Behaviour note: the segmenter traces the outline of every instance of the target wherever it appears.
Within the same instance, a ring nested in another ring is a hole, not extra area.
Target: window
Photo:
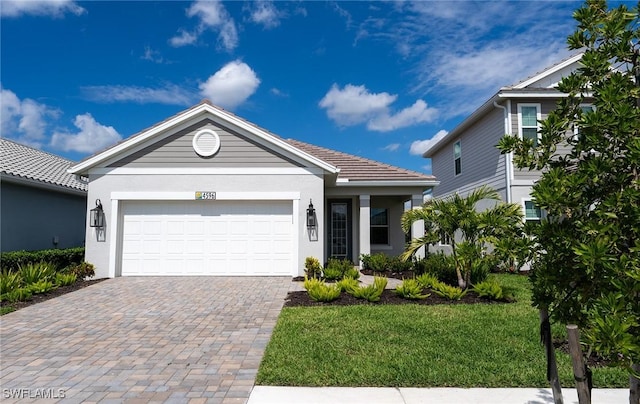
[[[536,206],[534,202],[530,200],[524,200],[525,214],[525,221],[529,222],[541,223],[542,214],[541,209],[537,206]]]
[[[529,139],[533,140],[534,147],[538,145],[538,122],[541,118],[540,111],[540,104],[519,104],[518,107],[519,124],[520,136],[524,139]]]
[[[388,209],[384,208],[371,208],[370,213],[370,243],[373,245],[389,245],[389,230]]]
[[[455,175],[457,175],[461,174],[461,143],[462,142],[458,141],[454,144],[454,165]]]
[[[581,104],[580,107],[582,114],[590,113],[591,112],[595,111],[595,107],[593,105],[589,104]],[[573,129],[574,133],[573,140],[577,142],[579,135],[579,125],[575,124]]]
[[[447,233],[441,231],[440,234],[439,246],[440,245],[442,246],[451,245],[451,239]]]

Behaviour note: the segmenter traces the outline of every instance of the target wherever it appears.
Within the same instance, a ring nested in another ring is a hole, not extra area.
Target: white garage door
[[[288,201],[132,201],[123,203],[122,276],[161,275],[292,275],[294,241],[293,237],[292,203]]]

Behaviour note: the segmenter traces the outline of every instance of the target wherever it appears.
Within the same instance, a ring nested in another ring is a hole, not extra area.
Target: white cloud
[[[200,84],[201,95],[207,98],[213,103],[227,109],[233,109],[247,100],[258,88],[260,81],[256,74],[246,63],[237,60],[227,64],[214,74],[208,78],[206,82]]]
[[[217,31],[219,46],[228,51],[235,49],[238,44],[238,35],[234,20],[231,17],[220,1],[216,0],[196,0],[186,11],[187,17],[195,17],[199,20],[197,28],[192,33],[182,28],[178,30],[179,34],[170,38],[169,43],[173,46],[178,47],[196,43],[198,39],[206,30]]]
[[[1,126],[2,136],[15,139],[22,143],[35,147],[41,147],[46,134],[46,130],[50,119],[54,119],[58,117],[59,111],[30,99],[20,100],[17,95],[10,90],[0,87],[0,106]]]
[[[81,88],[85,97],[92,101],[108,103],[118,102],[153,103],[187,106],[197,101],[197,96],[181,87],[173,84],[169,84],[164,87],[158,88],[150,88],[135,86],[125,86],[119,85],[107,86],[88,86]]]
[[[121,140],[122,136],[111,126],[104,126],[97,122],[89,112],[81,115],[77,115],[74,121],[74,125],[80,130],[76,133],[60,132],[54,133],[51,139],[51,146],[57,149],[65,151],[74,151],[84,153],[92,153],[111,145]]]
[[[42,16],[46,16],[58,18],[63,16],[67,13],[71,13],[79,16],[87,11],[75,3],[75,1],[67,0],[2,0],[0,7],[0,16],[5,17],[20,17],[24,15]]]
[[[412,142],[410,149],[410,155],[422,155],[427,149],[440,140],[445,137],[449,132],[445,130],[440,130],[430,139],[424,140],[420,140]]]
[[[270,93],[276,96],[285,98],[290,96],[290,95],[277,88],[271,88],[270,91]]]
[[[356,86],[349,84],[345,85],[341,90],[337,84],[333,84],[331,88],[320,101],[319,106],[327,110],[327,116],[341,126],[350,126],[360,124],[386,112],[389,105],[397,99],[397,95],[392,95],[385,92],[376,94],[369,92],[364,85]]]
[[[392,143],[394,144],[390,144],[384,147],[382,150],[393,152],[397,151],[399,149],[400,145],[399,143]]]
[[[142,60],[146,60],[154,63],[161,64],[171,64],[172,62],[167,60],[163,57],[159,51],[155,50],[148,46],[145,46],[144,54],[141,57]]]
[[[268,29],[277,27],[280,23],[280,14],[276,8],[272,1],[261,0],[249,3],[250,20],[255,23],[264,26],[264,28]]]
[[[419,124],[433,121],[439,112],[434,108],[429,108],[427,104],[422,100],[417,100],[413,105],[402,110],[395,114],[391,115],[385,113],[369,121],[367,125],[368,129],[375,131],[385,132]]]
[[[464,1],[461,7],[452,6],[450,2],[419,2],[392,2],[393,12],[371,13],[354,28],[357,41],[377,41],[394,46],[398,54],[404,58],[403,62],[412,78],[408,83],[412,91],[424,99],[427,95],[438,100],[438,108],[445,119],[472,112],[501,87],[512,84],[568,56],[566,48],[566,36],[575,28],[575,22],[570,16],[575,5],[571,2],[510,2],[506,1],[486,2]],[[403,15],[399,22],[393,23],[396,14]]]
[[[169,44],[175,47],[179,47],[188,45],[192,44],[196,42],[198,38],[199,33],[191,33],[181,28],[178,30],[179,34],[169,39]]]
[[[335,83],[319,103],[320,107],[326,109],[328,117],[341,126],[352,126],[366,122],[368,130],[384,132],[431,121],[436,117],[437,110],[428,107],[424,100],[417,100],[413,105],[394,114],[390,112],[390,105],[396,101],[397,96],[385,92],[379,93],[371,93],[364,85],[356,86],[347,83],[342,89]]]

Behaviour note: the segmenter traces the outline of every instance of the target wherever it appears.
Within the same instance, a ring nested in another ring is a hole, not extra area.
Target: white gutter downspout
[[[511,156],[511,152],[505,154],[505,165],[506,195],[506,203],[511,203],[511,164],[512,160]],[[503,109],[504,113],[504,134],[510,134],[509,125],[509,119],[507,107],[501,105],[494,101],[493,105],[498,108]]]

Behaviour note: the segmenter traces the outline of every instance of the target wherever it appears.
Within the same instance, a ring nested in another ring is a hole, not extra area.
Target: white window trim
[[[454,172],[454,177],[456,177],[462,174],[462,165],[461,160],[462,152],[461,141],[460,139],[453,143],[454,150],[453,154],[454,168],[453,166]],[[459,160],[460,158],[460,172],[456,174],[456,156],[455,152],[456,144],[459,144],[460,155]]]
[[[539,142],[541,139],[540,130],[540,126],[539,121],[543,120],[542,119],[541,108],[541,103],[519,103],[517,107],[518,123],[518,135],[520,139],[523,139],[522,109],[524,107],[536,107],[536,118],[537,124],[536,122],[537,138]]]

